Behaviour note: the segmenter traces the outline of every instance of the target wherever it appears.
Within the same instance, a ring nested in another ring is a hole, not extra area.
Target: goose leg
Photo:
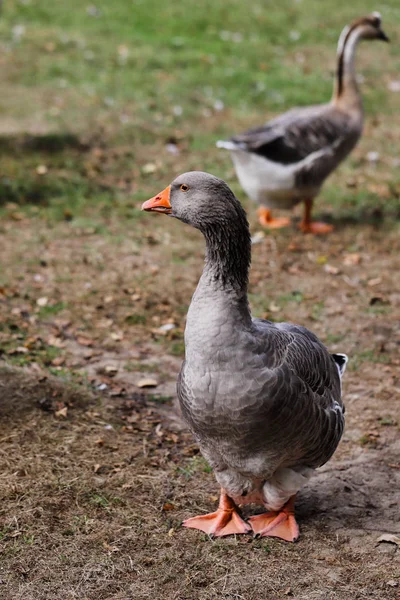
[[[293,542],[297,540],[299,536],[299,528],[294,515],[294,504],[295,496],[292,496],[284,506],[278,511],[269,512],[254,516],[250,518],[250,524],[255,534],[261,536],[277,537],[286,541]]]
[[[290,219],[285,217],[281,217],[273,218],[270,210],[262,206],[258,209],[259,220],[260,224],[265,227],[273,229],[278,228],[287,227],[290,223]]]
[[[311,222],[311,214],[313,203],[313,199],[306,199],[304,202],[305,206],[304,215],[303,219],[299,226],[301,230],[305,233],[322,234],[326,234],[330,232],[334,229],[333,226],[322,222]]]
[[[237,512],[236,507],[233,501],[222,488],[218,508],[216,512],[188,519],[181,524],[185,527],[198,529],[210,535],[217,536],[224,536],[232,534],[242,534],[250,532],[251,529],[239,515]]]

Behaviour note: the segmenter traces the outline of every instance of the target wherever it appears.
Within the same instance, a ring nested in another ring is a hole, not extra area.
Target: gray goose
[[[363,126],[363,115],[362,100],[357,83],[354,64],[356,46],[361,39],[389,40],[381,28],[381,15],[375,12],[359,19],[344,28],[339,38],[337,54],[337,68],[332,99],[326,104],[295,108],[281,115],[262,126],[234,136],[229,141],[218,141],[217,146],[230,151],[239,182],[250,199],[259,204],[259,220],[263,226],[271,228],[283,227],[289,224],[289,218],[272,218],[271,208],[289,209],[301,201],[305,204],[304,217],[300,225],[302,231],[322,234],[327,233],[334,228],[324,223],[311,222],[312,201],[317,196],[324,181],[356,145],[361,135]]]
[[[206,256],[204,269],[188,311],[185,333],[185,357],[178,380],[178,394],[183,416],[198,442],[201,452],[213,469],[221,490],[219,507],[216,512],[186,520],[184,526],[198,529],[216,536],[252,531],[263,536],[274,536],[290,541],[297,539],[299,532],[294,515],[294,497],[316,468],[327,462],[337,447],[344,427],[344,410],[341,398],[341,379],[348,358],[343,354],[330,354],[316,336],[304,327],[287,323],[274,323],[251,316],[247,298],[248,276],[251,257],[251,243],[246,213],[226,183],[210,174],[195,171],[180,175],[162,192],[142,205],[143,210],[168,214],[200,230],[206,239]],[[257,503],[267,508],[267,513],[251,517],[249,525],[239,516],[236,504]]]

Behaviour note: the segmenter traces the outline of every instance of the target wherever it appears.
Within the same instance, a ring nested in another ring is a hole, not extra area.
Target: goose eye
[[[189,186],[185,184],[181,184],[183,185],[180,185],[180,190],[184,192],[188,191],[189,190]]]

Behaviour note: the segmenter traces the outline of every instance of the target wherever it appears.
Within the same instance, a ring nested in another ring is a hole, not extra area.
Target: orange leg
[[[278,511],[269,512],[254,516],[250,518],[250,523],[254,533],[262,537],[267,536],[280,538],[286,541],[293,542],[297,540],[299,536],[299,528],[294,515],[294,504],[295,496],[292,496],[286,504]]]
[[[299,226],[301,230],[305,233],[322,234],[326,234],[330,232],[334,229],[333,226],[322,222],[311,222],[311,214],[313,203],[313,199],[306,199],[305,202],[304,218],[303,219]]]
[[[283,217],[273,218],[270,210],[266,208],[261,206],[258,211],[259,217],[259,221],[261,225],[267,228],[280,228],[288,226],[290,223],[290,219]]]
[[[183,527],[198,529],[210,535],[217,536],[224,536],[234,534],[243,534],[251,531],[251,527],[244,522],[236,511],[236,507],[232,499],[228,496],[224,490],[221,490],[219,505],[216,512],[188,519],[183,522]]]

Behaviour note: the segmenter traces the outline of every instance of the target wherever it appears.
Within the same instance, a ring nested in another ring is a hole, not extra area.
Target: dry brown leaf
[[[8,355],[21,354],[25,354],[29,352],[30,351],[26,348],[22,346],[19,346],[7,352]]]
[[[382,281],[383,280],[379,277],[375,278],[373,278],[367,281],[368,286],[373,287],[379,285]]]
[[[167,502],[163,504],[162,511],[171,511],[175,509],[175,505],[169,502]]]
[[[118,373],[118,367],[114,365],[106,365],[104,368],[105,373],[111,377]]]
[[[76,340],[80,345],[87,346],[92,346],[94,342],[93,341],[91,338],[85,336],[79,335],[78,335],[76,339]]]
[[[361,260],[361,255],[358,253],[349,253],[351,254],[346,254],[343,260],[343,264],[347,266],[357,265],[360,264]]]
[[[51,361],[51,364],[54,366],[60,366],[64,364],[65,362],[65,357],[63,356],[59,356],[55,358]]]
[[[122,332],[112,332],[110,335],[111,339],[113,339],[115,341],[122,341],[124,337]]]
[[[340,273],[340,269],[332,265],[328,264],[324,265],[324,270],[326,273],[334,275],[338,275]]]
[[[65,406],[53,414],[57,417],[61,417],[66,418],[67,416],[68,408],[69,407]]]
[[[156,387],[158,384],[157,380],[149,377],[150,378],[143,378],[141,379],[136,383],[137,387],[141,388],[152,387]]]
[[[377,540],[377,543],[384,542],[395,544],[400,547],[400,537],[395,535],[396,534],[384,533],[386,534],[382,534]]]
[[[279,306],[272,302],[273,303],[270,303],[268,308],[270,312],[278,312],[280,311],[280,307]]]
[[[111,552],[118,552],[119,550],[120,549],[116,546],[112,546],[107,543],[108,542],[103,542],[103,548],[108,551]]]

